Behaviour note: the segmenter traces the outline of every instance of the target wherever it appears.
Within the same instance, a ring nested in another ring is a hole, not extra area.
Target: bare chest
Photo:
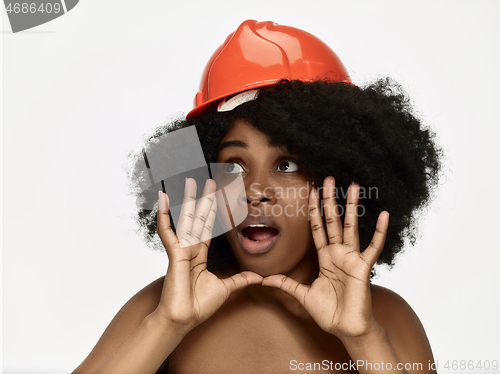
[[[280,373],[305,370],[309,373],[334,371],[335,364],[348,363],[350,358],[340,341],[334,336],[323,331],[311,320],[305,320],[272,308],[249,307],[243,310],[229,313],[223,310],[189,333],[168,359],[168,373]]]

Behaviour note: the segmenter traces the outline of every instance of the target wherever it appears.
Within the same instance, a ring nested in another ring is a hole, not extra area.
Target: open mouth
[[[252,224],[247,226],[242,229],[242,235],[246,238],[250,240],[259,242],[273,237],[277,235],[280,232],[276,229],[266,225],[262,224]]]
[[[256,222],[251,223],[247,222],[239,231],[238,239],[243,250],[249,254],[262,254],[268,252],[276,242],[279,237],[280,230],[264,223]]]

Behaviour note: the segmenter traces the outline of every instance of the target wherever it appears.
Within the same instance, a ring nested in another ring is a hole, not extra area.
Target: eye
[[[242,172],[243,170],[241,166],[238,163],[234,162],[229,162],[224,165],[224,173],[227,174],[238,174]]]
[[[277,170],[281,172],[289,173],[290,172],[295,172],[299,170],[299,166],[294,162],[290,160],[283,160],[279,162]]]

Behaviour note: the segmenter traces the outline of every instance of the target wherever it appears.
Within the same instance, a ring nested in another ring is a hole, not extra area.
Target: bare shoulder
[[[372,296],[372,303],[373,313],[378,323],[385,329],[388,334],[403,329],[424,330],[416,314],[407,302],[399,295],[393,291],[381,286],[373,285],[371,286]]]
[[[372,297],[372,303],[373,313],[378,323],[385,330],[389,340],[396,353],[402,362],[414,364],[422,363],[424,371],[428,368],[429,362],[433,362],[433,357],[431,348],[423,326],[417,315],[406,301],[398,294],[386,288],[375,285],[371,285]]]
[[[164,277],[160,277],[135,294],[132,298],[125,303],[112,320],[100,338],[96,345],[87,357],[72,374],[91,372],[96,368],[120,346],[140,325],[146,316],[152,313],[158,305],[160,298],[164,280]]]

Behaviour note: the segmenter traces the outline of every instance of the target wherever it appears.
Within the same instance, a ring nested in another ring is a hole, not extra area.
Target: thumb
[[[293,297],[303,306],[305,306],[305,298],[308,291],[310,287],[300,283],[293,279],[287,276],[281,274],[269,276],[263,279],[262,285],[281,289],[283,291]]]
[[[234,292],[246,287],[250,285],[261,284],[263,279],[263,277],[253,272],[249,271],[245,271],[234,275],[228,278],[222,279],[222,281],[225,285],[228,291],[228,296]]]

